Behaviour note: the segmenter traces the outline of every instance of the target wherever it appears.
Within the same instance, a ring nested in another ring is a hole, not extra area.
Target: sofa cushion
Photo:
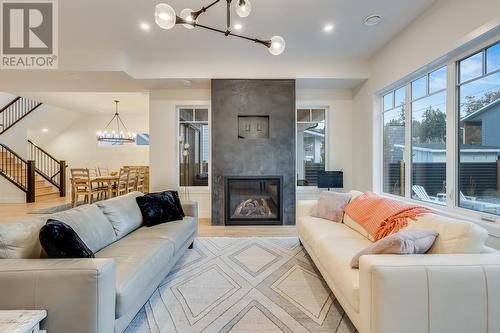
[[[423,229],[428,230],[433,230],[440,233],[434,244],[428,253],[435,254],[472,253],[481,253],[484,249],[485,243],[489,233],[482,227],[476,224],[465,221],[459,220],[431,213],[420,217],[415,221],[411,221],[403,230]]]
[[[145,195],[140,192],[132,192],[125,195],[102,201],[96,203],[112,225],[118,240],[133,231],[137,229],[142,225],[143,221],[142,215],[138,205],[137,206],[136,198]]]
[[[308,216],[300,217],[297,221],[297,227],[300,238],[303,242],[310,243],[322,238],[336,239],[339,238],[350,238],[367,240],[363,236],[355,232],[343,224],[337,223],[333,223],[329,220]]]
[[[82,206],[50,216],[50,218],[61,221],[69,225],[78,235],[94,254],[95,253],[115,241],[116,237],[113,227],[101,210],[94,204],[92,205],[86,205]]]
[[[55,220],[49,219],[46,224],[40,230],[39,238],[43,248],[47,254],[49,258],[94,258],[94,254],[81,239],[72,228],[63,222]]]
[[[130,235],[130,237],[156,237],[171,241],[174,245],[175,254],[184,247],[183,246],[188,239],[196,233],[197,229],[197,219],[187,216],[181,221],[176,221],[157,225],[150,227],[142,227]]]
[[[359,237],[347,238],[341,236],[327,237],[323,237],[315,240],[315,253],[320,265],[323,269],[322,273],[328,274],[328,280],[333,281],[344,297],[354,310],[359,313],[360,304],[359,283],[359,270],[351,268],[350,263],[354,255],[371,244],[371,242],[343,225],[351,233],[355,234]]]
[[[45,223],[45,219],[39,218],[32,219],[13,223],[0,224],[0,259],[35,259],[41,257],[42,249],[39,239],[39,231]]]
[[[96,253],[96,258],[110,258],[115,260],[116,264],[116,304],[115,317],[118,318],[125,314],[129,311],[142,305],[135,304],[142,298],[141,296],[148,288],[151,284],[170,262],[174,253],[174,246],[171,241],[150,235],[144,234],[140,234],[136,231]]]

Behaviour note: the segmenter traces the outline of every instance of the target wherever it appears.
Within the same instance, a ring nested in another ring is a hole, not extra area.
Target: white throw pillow
[[[12,223],[0,224],[0,259],[35,259],[41,257],[42,249],[39,239],[39,231],[44,224],[46,219],[37,218],[34,219]]]
[[[434,230],[440,234],[434,244],[428,253],[433,254],[473,253],[480,253],[484,251],[485,242],[488,237],[488,232],[482,227],[476,224],[470,222],[459,220],[431,213],[421,216],[415,221],[410,221],[407,226],[401,230]]]

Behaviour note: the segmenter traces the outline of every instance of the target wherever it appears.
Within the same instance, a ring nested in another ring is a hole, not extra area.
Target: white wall
[[[66,161],[69,166],[68,171],[69,178],[69,168],[82,168],[107,167],[113,171],[118,171],[122,165],[149,165],[149,147],[145,146],[126,145],[118,147],[97,147],[96,132],[102,129],[109,121],[111,116],[108,114],[101,114],[91,113],[89,114],[82,114],[69,126],[63,131],[53,138],[48,140],[41,146],[51,154],[58,159]],[[131,131],[149,133],[149,118],[148,114],[121,114],[122,119]]]
[[[177,106],[210,106],[211,94],[210,90],[184,89],[186,90],[153,90],[150,94],[150,145],[150,179],[151,191],[160,191],[170,189],[178,189],[183,199],[193,200],[199,202],[199,211],[200,217],[209,218],[211,213],[211,196],[209,188],[205,187],[190,187],[187,192],[184,190],[179,190],[179,176],[177,158],[178,144],[176,110]]]
[[[327,170],[344,170],[344,191],[351,191],[353,182],[352,175],[352,143],[350,139],[352,136],[352,91],[348,89],[297,89],[296,99],[297,107],[313,107],[315,106],[328,108],[327,121],[327,138],[326,147],[327,157],[326,166]],[[297,199],[314,199],[318,197],[321,190],[314,187],[310,188],[306,187],[297,187]]]
[[[196,90],[153,90],[150,95],[150,123],[151,145],[150,155],[151,169],[151,187],[153,192],[168,189],[178,189],[177,151],[178,147],[176,121],[176,106],[183,106],[195,105],[211,106],[211,90]],[[310,90],[302,89],[297,91],[297,106],[325,106],[329,108],[328,123],[328,132],[329,136],[327,144],[328,156],[328,169],[335,170],[343,169],[345,173],[345,189],[352,189],[352,148],[350,140],[352,134],[351,130],[352,94],[350,89],[332,89]],[[209,188],[202,188],[190,187],[188,191],[190,200],[194,200],[199,202],[201,217],[209,218],[211,214],[211,194]],[[306,198],[317,197],[319,193],[318,189],[302,188],[298,190],[298,198],[302,199]],[[186,190],[180,189],[180,194],[186,198]]]
[[[461,0],[439,0],[418,18],[370,58],[368,66],[370,70],[369,79],[360,87],[354,90],[353,101],[353,124],[352,143],[354,148],[353,155],[353,185],[356,189],[363,190],[372,189],[378,180],[373,175],[379,175],[378,164],[374,162],[380,152],[378,143],[380,132],[379,101],[376,97],[376,93],[393,83],[454,50],[491,27],[498,24],[500,9],[500,0],[483,0],[479,1]]]

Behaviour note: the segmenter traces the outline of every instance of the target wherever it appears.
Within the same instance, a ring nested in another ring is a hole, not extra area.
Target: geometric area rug
[[[240,333],[263,332],[267,333],[282,332],[286,333],[309,332],[357,333],[357,331],[326,284],[296,237],[276,238],[231,238],[212,237],[196,239],[192,250],[188,250],[133,320],[125,332],[130,333],[161,333],[165,332],[194,333],[202,332],[207,333],[223,332]]]

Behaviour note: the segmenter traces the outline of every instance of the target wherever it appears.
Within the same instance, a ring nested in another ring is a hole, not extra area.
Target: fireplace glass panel
[[[251,225],[251,221],[255,221],[257,225],[259,221],[265,221],[270,222],[275,221],[279,222],[281,218],[280,178],[263,178],[247,179],[228,179],[227,184],[227,199],[226,203],[227,215],[227,221],[240,222]]]

